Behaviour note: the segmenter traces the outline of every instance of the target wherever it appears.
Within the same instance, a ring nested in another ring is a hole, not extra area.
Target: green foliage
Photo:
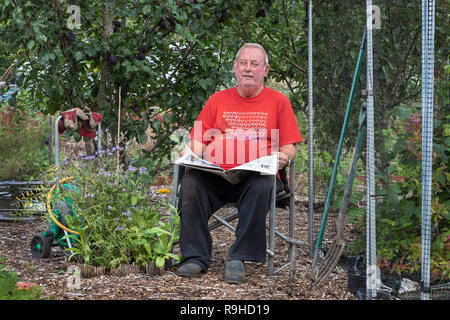
[[[389,155],[393,160],[390,169],[391,174],[404,177],[404,181],[394,184],[389,188],[377,191],[378,194],[382,193],[386,194],[385,201],[379,205],[379,212],[377,218],[377,251],[380,266],[391,272],[406,274],[414,274],[420,270],[421,247],[421,199],[422,195],[421,170],[421,131],[422,121],[420,115],[412,108],[402,106],[395,109],[391,114],[395,120],[395,130],[398,138],[393,145]],[[448,170],[449,144],[448,122],[450,115],[443,113],[437,115],[434,123],[432,193],[431,224],[431,267],[432,277],[435,281],[448,279],[448,275],[450,256],[450,196],[450,174]],[[364,248],[365,238],[364,233],[359,240],[350,247],[357,252]],[[361,229],[365,230],[365,219],[363,214],[361,220],[357,220]]]
[[[170,225],[170,217],[164,217],[162,212],[176,210],[167,204],[156,203],[150,199],[145,186],[141,179],[146,173],[145,167],[137,168],[131,166],[125,171],[116,168],[115,161],[115,150],[108,150],[95,157],[80,157],[66,166],[63,170],[67,176],[74,176],[73,183],[79,192],[68,194],[75,207],[76,213],[75,217],[66,217],[71,228],[80,233],[79,239],[72,234],[71,238],[76,241],[71,259],[77,259],[86,264],[108,268],[114,268],[121,264],[135,264],[145,266],[146,263],[155,262],[158,267],[162,267],[168,258],[180,259],[177,255],[171,253],[173,241],[177,240],[179,217],[176,215],[173,221],[173,232]],[[65,189],[59,188],[60,196],[64,196]]]
[[[306,46],[303,28],[304,9],[302,2],[281,0],[267,1],[220,0],[208,1],[151,1],[143,2],[138,0],[116,1],[77,1],[81,14],[81,29],[68,30],[67,23],[70,14],[65,12],[69,3],[56,1],[22,2],[6,0],[0,6],[0,54],[9,53],[7,60],[18,59],[16,71],[18,86],[30,89],[36,101],[47,101],[45,105],[38,105],[45,112],[52,113],[86,105],[103,116],[103,128],[109,128],[112,136],[116,137],[119,100],[119,87],[121,96],[121,131],[127,141],[136,138],[140,144],[146,141],[145,129],[151,124],[156,147],[152,152],[144,154],[156,168],[159,160],[169,155],[173,145],[168,137],[172,131],[179,127],[190,127],[209,96],[216,90],[234,85],[232,62],[239,46],[246,42],[261,42],[270,54],[271,76],[278,81],[284,81],[287,85],[282,89],[293,97],[294,109],[304,105],[299,98],[306,81],[300,77],[304,73],[306,60],[302,59]],[[160,123],[150,111],[153,106],[158,106],[164,119]],[[125,114],[141,116],[138,122]]]
[[[337,148],[342,124],[344,119],[346,106],[365,22],[366,1],[321,1],[313,3],[314,113],[317,120],[314,124],[317,149],[334,153]],[[399,1],[373,1],[373,4],[379,6],[381,17],[381,29],[373,29],[374,82],[375,96],[375,126],[378,131],[389,129],[389,118],[385,115],[398,106],[420,97],[421,87],[421,4],[417,1],[397,0]],[[441,76],[448,61],[447,36],[449,25],[447,14],[448,9],[445,1],[436,1],[435,65]],[[358,115],[356,111],[351,117],[345,147],[353,146],[357,132]],[[360,94],[365,87],[366,71],[364,62],[355,97],[355,106],[359,106],[366,98]],[[444,108],[447,103],[439,94],[437,108]],[[381,135],[376,135],[376,145],[383,144],[378,139]],[[448,81],[448,77],[441,78]],[[448,93],[448,86],[444,89]]]
[[[47,138],[48,132],[47,125],[44,117],[40,114],[32,110],[26,105],[30,100],[29,94],[25,92],[21,92],[17,97],[16,104],[14,108],[4,106],[0,110],[0,154],[2,154],[2,165],[0,168],[0,180],[16,180],[21,181],[39,179],[41,172],[47,168],[49,162],[48,155],[48,150],[44,142]]]
[[[0,300],[40,300],[42,288],[40,287],[30,287],[29,289],[25,290],[18,289],[17,284],[17,273],[5,270],[4,269],[5,265],[0,264]],[[0,255],[0,262],[2,262],[5,258]]]
[[[103,128],[110,128],[112,135],[116,136],[120,86],[122,115],[136,113],[142,120],[122,117],[121,130],[127,139],[135,138],[141,143],[146,141],[145,130],[149,123],[153,129],[155,148],[145,155],[155,168],[159,165],[158,158],[167,158],[173,146],[168,138],[173,130],[180,127],[190,127],[210,94],[218,89],[234,85],[232,62],[239,46],[244,42],[261,42],[270,54],[270,84],[290,96],[295,111],[307,111],[307,37],[306,2],[280,0],[264,1],[257,0],[169,1],[78,1],[81,13],[81,29],[67,29],[67,2],[52,1],[24,2],[5,0],[0,6],[0,68],[5,69],[17,57],[17,82],[23,88],[29,88],[40,108],[51,113],[85,105],[104,115]],[[313,4],[314,84],[314,102],[315,126],[315,147],[333,154],[337,144],[342,123],[360,41],[365,23],[365,1],[321,1]],[[420,25],[421,10],[419,2],[401,1],[374,1],[381,9],[381,29],[374,30],[375,84],[377,125],[380,130],[387,129],[386,112],[420,94]],[[436,64],[440,81],[448,81],[448,77],[443,76],[448,54],[445,43],[448,23],[445,1],[436,3]],[[352,116],[346,143],[349,149],[356,134],[357,113]],[[355,106],[365,99],[359,93],[364,87],[364,67],[355,99]],[[157,105],[164,117],[163,123],[156,120],[150,109]],[[444,106],[447,88],[441,85],[437,101]],[[302,133],[306,131],[306,122],[301,122]]]
[[[319,194],[325,198],[329,185],[333,169],[333,165],[335,160],[330,153],[325,151],[313,155],[315,195]],[[336,177],[332,209],[335,210],[339,210],[341,204],[348,172],[351,164],[351,154],[348,152],[341,155],[341,159],[339,165]],[[363,194],[357,191],[358,181],[355,177],[352,194],[351,193],[349,200],[349,208],[347,214],[349,216],[350,222],[359,213],[364,209],[358,208],[362,198]],[[298,148],[296,158],[296,172],[304,177],[307,177],[309,168],[309,157],[307,148]],[[360,159],[357,168],[357,172],[360,174],[364,174],[364,165]],[[299,187],[303,188],[302,192],[307,195],[308,182],[306,181],[303,183],[299,183]]]

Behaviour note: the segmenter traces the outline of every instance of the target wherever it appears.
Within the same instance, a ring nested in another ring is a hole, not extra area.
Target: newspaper
[[[259,158],[227,170],[225,170],[220,166],[205,160],[199,157],[188,148],[186,148],[187,152],[181,157],[176,160],[175,163],[181,165],[213,173],[221,176],[231,183],[237,185],[249,171],[258,172],[261,174],[272,175],[276,175],[278,164],[278,158],[276,154],[265,156]]]

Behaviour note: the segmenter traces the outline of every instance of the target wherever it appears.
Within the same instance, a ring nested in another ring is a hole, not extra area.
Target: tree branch
[[[110,76],[111,78],[110,70],[110,66],[108,53],[104,53],[102,57],[103,59],[101,74],[101,77],[99,85],[99,90],[93,107],[94,111],[98,107],[100,107],[105,98],[105,94],[106,88],[110,86]],[[112,18],[111,18],[114,6],[110,1],[103,1],[103,30],[102,39],[104,46],[109,44],[110,37],[113,33]]]
[[[307,74],[307,71],[295,63],[291,61],[286,58],[283,58],[283,60],[287,63],[291,65],[297,69],[304,74]]]

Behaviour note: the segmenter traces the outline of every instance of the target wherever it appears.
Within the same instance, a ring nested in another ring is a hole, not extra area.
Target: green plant
[[[17,285],[17,274],[14,272],[8,271],[4,269],[4,265],[0,263],[0,300],[40,300],[42,288],[33,286],[26,290],[20,290]],[[0,255],[0,262],[2,262],[6,259]]]
[[[421,174],[421,116],[412,108],[403,106],[395,109],[392,114],[397,120],[395,129],[397,136],[396,143],[392,145],[389,156],[393,159],[390,169],[390,173],[404,177],[403,181],[392,185],[388,188],[376,191],[386,195],[385,200],[378,206],[377,227],[377,250],[379,266],[391,273],[415,275],[420,271],[421,247],[421,199],[422,195]],[[448,279],[448,271],[450,267],[450,216],[449,212],[450,206],[450,175],[448,168],[450,137],[448,130],[448,122],[450,115],[443,114],[437,115],[434,125],[433,158],[431,225],[431,274],[434,281]],[[365,241],[365,235],[363,232],[359,240],[350,245],[354,252],[362,251]],[[361,230],[365,230],[365,220],[364,213],[357,222]]]
[[[163,267],[166,259],[171,258],[179,260],[179,256],[171,253],[173,241],[177,238],[177,228],[179,220],[175,214],[173,231],[170,225],[170,218],[165,218],[162,212],[174,210],[169,205],[156,203],[149,198],[145,185],[141,181],[146,172],[145,167],[137,168],[130,166],[125,171],[115,165],[115,149],[99,153],[98,157],[80,157],[62,169],[66,176],[74,176],[73,183],[79,191],[75,194],[66,195],[72,199],[76,212],[74,216],[67,219],[70,227],[80,233],[79,239],[72,250],[74,254],[70,259],[77,259],[83,263],[108,268],[114,268],[121,264],[137,264],[143,266],[150,262],[155,262],[158,267]],[[71,235],[72,240],[78,237]],[[64,194],[62,187],[60,193]]]
[[[313,156],[315,193],[321,193],[325,198],[332,174],[334,160],[330,153],[326,151],[323,151]],[[346,181],[349,168],[351,161],[351,152],[346,152],[341,156],[341,160],[339,164],[334,191],[334,195],[333,209],[338,210],[340,206],[344,190],[344,186]],[[309,158],[308,149],[305,147],[301,147],[297,149],[297,154],[295,159],[296,173],[304,177],[305,181],[304,183],[300,183],[299,186],[304,194],[308,194],[308,186],[307,179],[309,167]],[[357,184],[355,180],[352,194],[349,200],[351,205],[350,209],[354,215],[361,210],[357,206],[362,198],[363,195],[357,191]],[[358,162],[357,172],[361,174],[364,172],[362,160]]]
[[[41,171],[47,167],[49,162],[47,148],[43,143],[46,139],[46,128],[44,119],[41,115],[19,109],[3,108],[0,111],[0,154],[2,154],[2,165],[0,168],[0,180],[31,180],[40,178]]]

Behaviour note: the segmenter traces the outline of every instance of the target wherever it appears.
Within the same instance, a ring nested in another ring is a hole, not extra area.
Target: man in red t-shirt
[[[211,96],[202,110],[189,137],[207,146],[203,149],[204,158],[209,161],[220,165],[226,170],[277,151],[281,146],[292,145],[301,139],[293,111],[288,98],[280,92],[264,87],[257,96],[246,98],[239,95],[238,86],[218,92]],[[294,151],[288,149],[286,156]]]
[[[234,72],[238,85],[230,89],[223,90],[212,95],[205,104],[190,134],[189,148],[200,157],[219,165],[226,170],[255,159],[276,152],[278,156],[278,168],[282,168],[295,158],[295,144],[302,141],[300,133],[289,99],[283,94],[264,86],[264,80],[269,71],[268,56],[263,47],[258,44],[248,43],[239,50],[234,61]],[[225,265],[225,281],[229,283],[241,283],[245,281],[245,269],[243,261],[266,262],[266,242],[265,219],[270,207],[272,180],[269,176],[256,173],[249,173],[244,180],[234,185],[217,175],[194,169],[188,169],[183,179],[180,205],[181,211],[180,248],[183,259],[177,272],[180,276],[197,277],[208,270],[211,258],[212,242],[208,227],[208,220],[212,214],[226,203],[232,202],[238,203],[239,219],[236,231],[236,240],[230,248]]]

